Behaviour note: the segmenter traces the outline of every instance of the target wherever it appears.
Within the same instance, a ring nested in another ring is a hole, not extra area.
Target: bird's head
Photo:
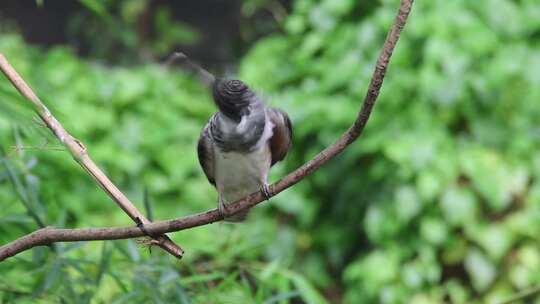
[[[221,112],[229,118],[235,121],[239,122],[244,115],[248,115],[250,111],[249,107],[251,103],[256,102],[257,98],[254,92],[243,82],[239,80],[233,80],[217,79],[214,83],[212,88],[214,101]]]

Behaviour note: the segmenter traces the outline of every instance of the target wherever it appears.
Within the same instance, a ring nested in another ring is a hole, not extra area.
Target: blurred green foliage
[[[380,99],[361,139],[306,180],[255,209],[247,223],[240,225],[217,224],[171,234],[188,252],[179,263],[157,249],[151,255],[131,241],[62,244],[33,250],[0,264],[0,300],[23,302],[71,302],[242,303],[333,302],[356,303],[478,303],[498,301],[540,282],[540,106],[540,4],[537,0],[417,1],[393,57]],[[214,109],[207,92],[189,76],[152,65],[131,68],[107,67],[79,59],[66,48],[43,50],[27,46],[15,35],[2,35],[0,48],[69,130],[89,147],[90,154],[142,209],[143,191],[147,187],[156,220],[176,217],[214,207],[216,196],[198,166],[194,148],[201,128]],[[280,33],[261,39],[241,61],[239,77],[259,90],[270,104],[287,109],[295,127],[294,148],[287,160],[272,171],[274,179],[308,160],[345,130],[356,116],[382,42],[396,10],[398,1],[297,0]],[[44,224],[65,227],[132,225],[128,219],[63,151],[57,151],[54,139],[33,120],[30,112],[7,81],[0,81],[0,140],[5,154],[0,172],[0,242],[5,243]]]
[[[70,19],[67,31],[70,38],[70,42],[80,48],[86,49],[90,55],[118,63],[129,63],[141,58],[163,57],[169,55],[170,49],[180,44],[188,45],[197,42],[199,35],[197,31],[187,24],[174,20],[165,6],[152,5],[152,0],[113,1],[109,0],[100,1],[86,0],[78,0],[87,9],[76,12]]]

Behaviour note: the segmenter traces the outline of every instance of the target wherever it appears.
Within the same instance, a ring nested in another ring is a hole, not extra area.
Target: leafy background
[[[337,158],[294,187],[254,209],[247,223],[239,225],[215,224],[171,234],[188,252],[179,262],[157,249],[149,252],[132,241],[67,243],[35,249],[0,263],[0,302],[183,303],[495,303],[540,282],[540,17],[540,4],[537,0],[417,1],[391,62],[378,104],[361,138]],[[137,11],[129,1],[83,2],[89,22],[98,25],[100,20],[119,22],[118,33],[94,37],[84,27],[74,28],[97,47],[82,57],[72,45],[39,46],[26,43],[15,27],[3,20],[0,49],[38,93],[66,128],[89,147],[90,153],[127,195],[155,219],[169,219],[215,207],[216,195],[199,168],[195,148],[200,129],[215,109],[208,93],[192,75],[176,68],[167,70],[154,63],[178,42],[193,43],[202,35],[164,12],[155,15],[168,23],[143,52],[129,37],[136,37],[128,12]],[[238,77],[257,89],[269,104],[288,110],[295,127],[294,149],[286,160],[272,171],[272,181],[300,165],[338,137],[356,116],[379,50],[399,1],[297,0],[284,7],[287,14],[274,20],[271,27],[259,22],[262,39],[255,34],[245,41],[235,70],[226,65],[212,66],[216,71]],[[0,169],[0,243],[6,243],[41,226],[72,227],[132,225],[128,218],[104,195],[37,121],[10,84],[4,79],[0,83],[0,142],[3,160]],[[247,25],[256,10],[277,4],[270,1],[246,1],[241,8]],[[126,52],[120,55],[108,46],[123,40]]]

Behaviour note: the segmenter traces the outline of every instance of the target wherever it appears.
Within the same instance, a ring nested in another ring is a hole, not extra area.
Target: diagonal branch
[[[147,233],[151,235],[159,235],[165,233],[183,230],[212,223],[223,219],[216,208],[208,211],[171,220],[144,224],[144,231],[136,227],[92,228],[70,229],[43,228],[0,247],[0,261],[34,247],[59,242],[125,239],[143,236]],[[326,148],[305,164],[270,186],[271,197],[275,195],[297,183],[304,178],[315,171],[342,151],[360,136],[370,116],[372,109],[380,91],[388,64],[412,6],[413,0],[401,0],[400,7],[394,22],[388,33],[375,67],[369,87],[358,115],[352,126],[333,144]],[[257,205],[267,198],[260,192],[255,192],[227,206],[228,212],[225,216],[229,216]]]
[[[538,285],[527,289],[523,290],[500,302],[496,302],[499,304],[504,304],[519,303],[517,302],[524,303],[531,303],[525,300],[529,300],[532,302],[533,299],[538,299],[538,294],[540,294],[540,285]],[[520,302],[520,301],[524,301],[525,302]]]
[[[75,161],[77,161],[95,181],[136,223],[146,224],[151,223],[114,184],[93,161],[88,154],[86,147],[78,140],[69,134],[38,97],[7,60],[0,52],[0,68],[4,74],[18,91],[33,105],[36,112],[51,131],[70,152]],[[181,258],[183,254],[183,250],[165,235],[156,235],[156,244],[177,258]]]

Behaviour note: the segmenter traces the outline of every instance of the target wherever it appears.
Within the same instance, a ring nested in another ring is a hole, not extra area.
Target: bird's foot
[[[261,187],[260,191],[266,199],[267,200],[269,200],[273,195],[273,193],[270,189],[268,184],[264,183]]]
[[[225,219],[229,213],[229,211],[226,203],[220,197],[218,204],[218,211],[221,218]]]

